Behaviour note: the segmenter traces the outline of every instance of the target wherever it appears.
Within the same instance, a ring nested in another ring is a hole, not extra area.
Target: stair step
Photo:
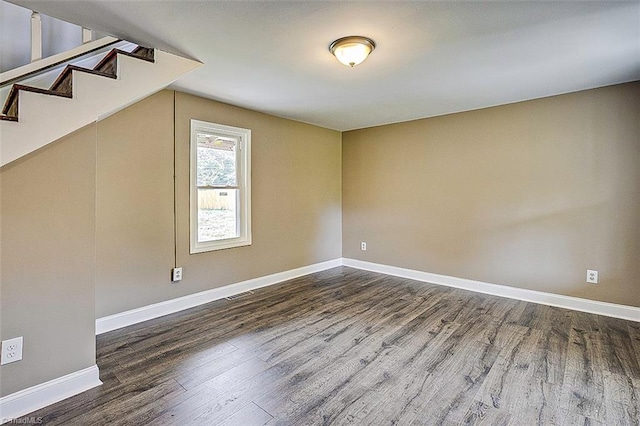
[[[154,49],[141,46],[137,46],[131,53],[139,57],[148,59],[149,60],[153,61],[154,59]]]
[[[103,72],[112,73],[116,73],[116,66],[117,54],[125,55],[150,62],[155,62],[154,55],[154,49],[139,46],[132,52],[128,52],[118,49],[112,49],[94,68],[94,70]]]
[[[142,58],[137,54],[119,55],[117,61],[118,79],[101,78],[82,72],[73,72],[73,95],[56,91],[17,86],[12,89],[11,100],[4,111],[12,110],[10,116],[0,116],[0,129],[2,140],[0,144],[0,168],[57,140],[74,131],[115,113],[166,87],[185,74],[200,67],[202,63],[158,50],[154,50],[154,60]],[[24,92],[20,89],[51,95],[45,96]],[[19,111],[20,121],[15,123]]]
[[[154,49],[138,46],[132,52],[128,52],[118,49],[113,49],[92,69],[85,68],[74,65],[67,65],[48,90],[19,84],[14,84],[6,101],[3,107],[0,119],[4,121],[18,121],[18,105],[19,91],[21,90],[48,95],[72,98],[72,79],[73,71],[82,72],[108,78],[117,79],[116,70],[116,63],[118,54],[124,55],[149,62],[155,62],[154,55]]]
[[[7,121],[17,121],[18,115],[18,100],[20,91],[25,91],[47,95],[49,95],[67,98],[72,98],[72,93],[65,93],[18,84],[14,84],[4,105],[2,112],[5,116],[14,118]]]
[[[74,65],[68,65],[58,77],[51,86],[50,90],[63,93],[72,93],[72,71],[83,72],[108,78],[116,79],[115,69],[113,73],[107,72],[98,71],[93,69],[84,68]]]

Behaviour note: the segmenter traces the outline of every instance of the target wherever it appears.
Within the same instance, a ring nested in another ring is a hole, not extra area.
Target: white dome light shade
[[[342,63],[347,66],[353,67],[363,62],[374,49],[375,49],[376,45],[372,39],[360,36],[347,36],[334,41],[329,47],[330,52]]]

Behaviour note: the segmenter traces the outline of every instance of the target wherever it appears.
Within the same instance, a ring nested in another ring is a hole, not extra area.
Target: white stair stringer
[[[183,75],[201,66],[199,62],[174,55],[156,49],[153,63],[126,55],[118,54],[117,65],[117,80],[83,72],[73,71],[73,99],[24,91],[20,91],[18,109],[19,122],[0,121],[0,166],[3,166],[91,123],[106,117],[166,87]]]

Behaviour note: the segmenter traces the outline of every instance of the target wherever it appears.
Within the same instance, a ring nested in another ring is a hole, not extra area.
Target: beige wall
[[[640,82],[632,83],[475,111],[343,133],[343,255],[347,257],[469,279],[635,306],[640,306],[640,99]],[[594,286],[584,283],[587,268],[600,270],[600,283]],[[359,247],[361,241],[368,242],[368,251],[362,252]]]
[[[42,149],[0,169],[0,259],[1,263],[0,274],[1,291],[0,302],[1,340],[24,336],[23,361],[0,366],[0,395],[5,395],[95,365],[94,289],[95,285],[95,125],[91,125]]]
[[[96,313],[100,317],[220,286],[341,257],[341,133],[271,116],[176,92],[175,108],[178,262],[184,269],[184,279],[178,283],[170,283],[170,272],[174,264],[173,186],[174,142],[173,134],[174,92],[164,91],[98,123],[97,256]],[[252,129],[252,229],[253,242],[251,246],[189,255],[189,122],[191,118]]]
[[[96,225],[96,316],[100,317],[138,307],[169,298],[179,293],[180,287],[170,285],[170,271],[174,263],[173,130],[173,91],[162,91],[98,123]]]

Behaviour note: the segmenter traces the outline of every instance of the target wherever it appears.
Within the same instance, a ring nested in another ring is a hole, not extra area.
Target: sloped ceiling
[[[141,44],[188,56],[203,62],[205,66],[179,80],[173,87],[183,91],[280,116],[339,130],[348,130],[504,104],[640,79],[640,2],[332,2],[110,1],[16,0],[12,2],[55,17]],[[377,48],[365,63],[352,69],[339,64],[328,51],[328,45],[336,38],[355,34],[371,37],[378,43]]]

